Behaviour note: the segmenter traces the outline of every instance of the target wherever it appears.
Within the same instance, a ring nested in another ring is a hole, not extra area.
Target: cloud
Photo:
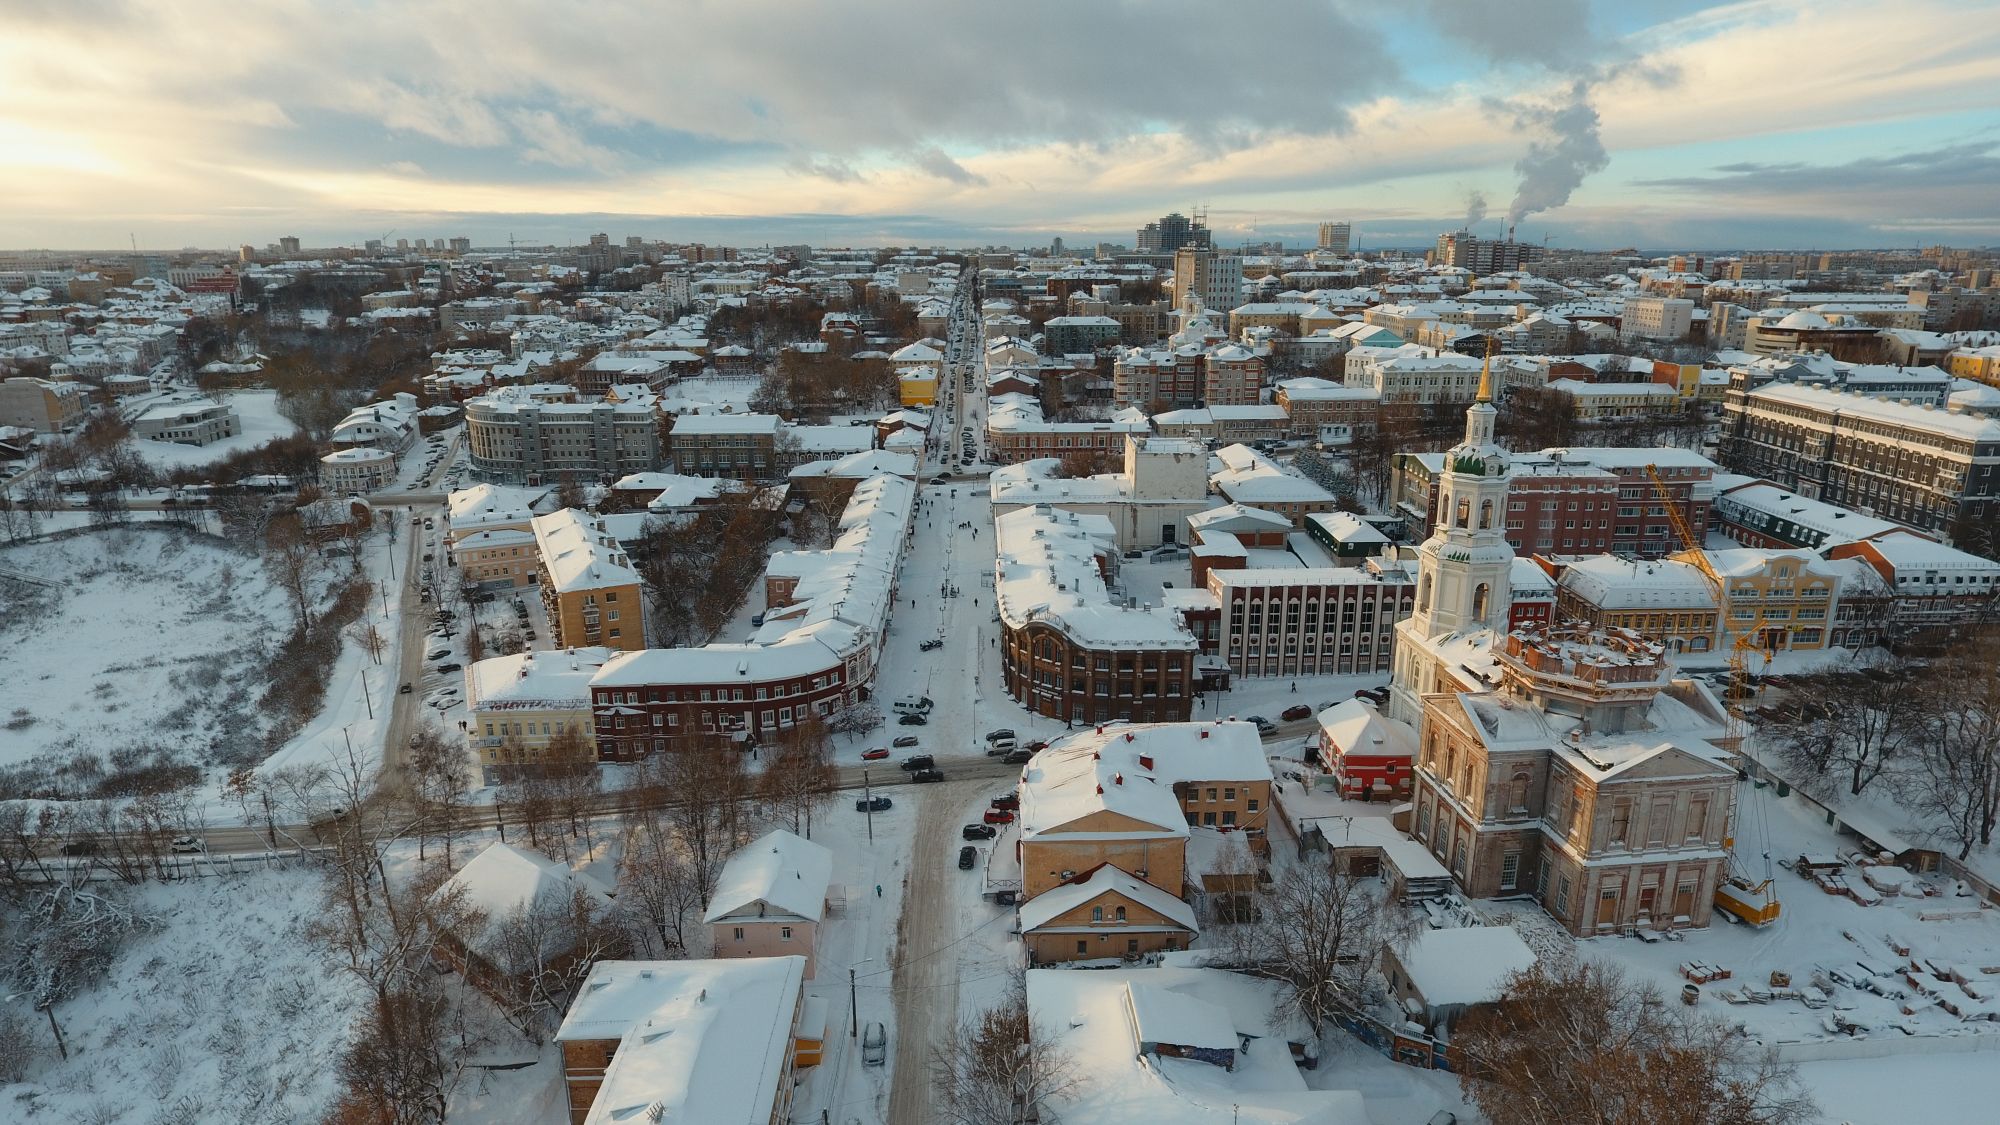
[[[927,146],[912,153],[911,163],[920,170],[932,176],[950,181],[963,186],[983,186],[988,182],[985,178],[973,173],[936,146]]]
[[[422,166],[412,161],[403,160],[389,162],[383,165],[383,170],[400,175],[416,177],[424,176],[426,173]]]
[[[865,177],[846,161],[833,157],[810,157],[800,156],[793,159],[787,166],[798,175],[827,180],[837,184],[856,184],[864,182]]]
[[[1866,220],[1884,229],[1962,227],[1990,232],[2000,227],[2000,144],[2000,140],[1977,141],[1822,164],[1803,162],[1737,162],[1715,166],[1711,174],[1638,180],[1639,186],[1695,198],[1731,200],[1734,207],[1785,210]]]

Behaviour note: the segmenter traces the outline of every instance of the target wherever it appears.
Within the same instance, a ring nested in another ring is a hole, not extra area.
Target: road
[[[924,794],[915,828],[894,966],[895,1048],[887,1121],[891,1125],[924,1125],[932,1120],[931,1047],[955,1034],[958,1022],[958,938],[966,919],[953,905],[952,880],[965,877],[955,866],[962,812],[983,792],[997,788],[989,779],[1018,778],[1019,769],[992,758],[966,758],[981,741],[978,719],[979,668],[989,642],[990,594],[979,581],[992,565],[990,506],[973,491],[973,487],[926,487],[923,518],[908,567],[910,592],[915,603],[898,623],[897,644],[906,647],[931,636],[944,640],[944,648],[928,654],[895,653],[895,675],[923,683],[935,706],[924,736],[950,780]],[[961,420],[970,395],[957,383],[966,351],[976,339],[977,302],[969,284],[961,284],[958,333],[947,346],[947,380]],[[961,421],[944,433],[944,457],[956,456]],[[927,588],[934,576],[941,590]]]

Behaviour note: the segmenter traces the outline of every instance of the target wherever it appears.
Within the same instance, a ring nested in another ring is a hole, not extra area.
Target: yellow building
[[[1962,349],[1952,352],[1945,357],[1946,367],[1952,376],[2000,386],[2000,345],[1980,348]]]
[[[1840,585],[1839,570],[1808,551],[1742,548],[1706,552],[1708,561],[1725,583],[1721,592],[1724,634],[1718,642],[1729,646],[1745,631],[1756,629],[1755,647],[1765,652],[1808,651],[1826,648],[1829,625],[1833,618]],[[1691,562],[1685,552],[1672,558]]]
[[[465,671],[469,745],[491,783],[496,772],[507,766],[532,765],[544,762],[550,743],[565,735],[581,738],[593,757],[596,753],[589,681],[613,652],[609,648],[595,647],[569,650],[533,651],[476,661]]]
[[[933,407],[937,399],[938,371],[936,367],[924,366],[903,369],[898,376],[899,403],[905,407]]]
[[[564,509],[532,520],[538,553],[538,578],[557,647],[601,646],[633,652],[645,648],[644,610],[641,580],[602,518],[576,509]]]

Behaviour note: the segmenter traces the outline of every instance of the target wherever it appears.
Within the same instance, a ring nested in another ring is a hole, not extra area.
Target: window
[[[745,932],[743,927],[733,927],[733,937],[735,941],[740,941],[744,940]]]
[[[1571,880],[1568,875],[1563,875],[1558,882],[1555,900],[1555,913],[1560,917],[1566,916],[1568,911]]]
[[[1709,800],[1706,796],[1691,798],[1686,825],[1686,840],[1701,840],[1706,834]]]
[[[785,926],[781,928],[781,940],[789,941],[792,937],[792,927]]]
[[[1127,941],[1127,952],[1134,954],[1139,953],[1139,943],[1137,938],[1129,938]]]
[[[1206,801],[1212,803],[1218,800],[1217,794],[1218,790],[1213,787],[1206,788]]]
[[[1253,814],[1259,812],[1260,803],[1257,798],[1249,798],[1247,802],[1247,811]]]
[[[1122,906],[1115,907],[1115,921],[1122,922],[1126,921],[1126,907]]]
[[[1092,915],[1091,919],[1093,923],[1101,923],[1104,919],[1104,912],[1102,906],[1094,906],[1092,909]]]
[[[1224,790],[1223,800],[1232,802],[1236,800],[1236,791],[1234,787],[1226,787]]]
[[[1520,862],[1520,852],[1508,852],[1503,855],[1500,872],[1500,890],[1512,890],[1516,888],[1518,879]]]

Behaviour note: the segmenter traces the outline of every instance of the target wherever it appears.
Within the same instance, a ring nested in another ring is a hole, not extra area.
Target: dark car
[[[898,721],[899,725],[903,725],[908,726],[915,725],[919,726],[928,724],[925,716],[921,714],[908,714],[901,717]]]
[[[915,783],[930,783],[941,782],[945,780],[943,772],[935,768],[927,768],[914,771],[911,780]]]
[[[905,771],[915,771],[933,768],[935,764],[933,756],[929,755],[914,755],[903,760],[900,764]]]
[[[1027,748],[1020,748],[1007,752],[1002,760],[1006,764],[1014,765],[1027,763],[1034,757],[1035,751]]]
[[[1295,721],[1309,718],[1314,714],[1310,705],[1298,704],[1284,710],[1281,714],[1281,719],[1285,721]]]
[[[886,796],[876,796],[871,799],[867,798],[857,799],[855,803],[856,811],[875,812],[887,811],[892,805],[890,798]]]
[[[1390,696],[1389,691],[1385,688],[1365,688],[1354,691],[1354,698],[1363,700],[1372,703],[1378,707],[1386,704]]]
[[[990,803],[991,807],[995,809],[1015,810],[1019,808],[1019,798],[1017,793],[1010,792],[993,798]]]
[[[1264,716],[1253,715],[1247,716],[1245,720],[1255,725],[1261,734],[1267,736],[1275,733],[1277,729],[1276,724]]]
[[[997,829],[990,825],[984,824],[967,824],[963,826],[961,834],[964,840],[975,840],[992,839],[997,835]]]
[[[975,866],[979,849],[969,844],[960,848],[958,858],[958,867],[962,870],[972,870]]]
[[[905,748],[914,747],[919,744],[919,737],[912,735],[907,736],[900,736],[894,739],[892,745],[897,748]]]
[[[938,649],[942,647],[944,643],[942,639],[931,639],[920,643],[920,649],[924,651],[930,651]]]
[[[439,673],[454,673],[462,670],[462,664],[456,663],[445,663],[437,666],[436,671]]]
[[[399,694],[410,694],[413,690],[413,685],[409,682],[403,682],[399,688]]]
[[[1015,738],[1015,733],[1012,729],[1002,728],[988,732],[985,738],[988,743],[1004,739]]]

